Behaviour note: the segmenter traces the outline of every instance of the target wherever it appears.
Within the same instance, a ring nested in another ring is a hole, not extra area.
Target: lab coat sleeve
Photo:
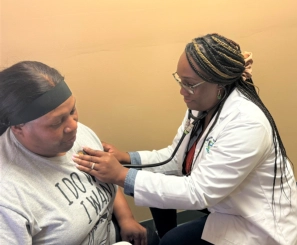
[[[241,184],[244,179],[259,165],[267,152],[271,150],[272,134],[271,129],[269,124],[259,122],[249,118],[243,118],[239,116],[225,125],[223,129],[216,135],[216,140],[212,147],[206,151],[206,145],[202,147],[200,160],[195,162],[194,168],[190,176],[186,177],[168,176],[141,171],[137,174],[135,182],[134,196],[136,205],[162,208],[193,209],[201,209],[215,205],[226,197]]]
[[[147,164],[158,163],[166,160],[170,158],[174,150],[183,134],[185,127],[186,122],[188,118],[188,111],[187,111],[185,116],[181,125],[178,129],[177,133],[173,140],[172,144],[165,148],[159,150],[145,151],[138,151],[139,154],[141,159],[141,164]],[[161,166],[148,168],[144,168],[143,170],[147,170],[147,171],[163,173],[170,175],[179,175],[181,174],[179,170],[178,163],[179,165],[176,155],[171,162]]]

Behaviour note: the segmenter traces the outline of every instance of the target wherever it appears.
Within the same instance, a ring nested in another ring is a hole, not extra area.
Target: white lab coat
[[[172,208],[188,210],[197,210],[207,208],[211,213],[208,218],[202,235],[203,239],[217,245],[229,245],[233,244],[244,245],[272,245],[276,244],[297,245],[297,197],[296,182],[289,161],[285,170],[288,182],[284,179],[283,186],[285,193],[280,192],[280,169],[278,169],[274,194],[275,205],[272,207],[272,196],[274,172],[274,161],[275,157],[271,126],[261,110],[235,89],[228,98],[224,106],[216,124],[208,136],[198,158],[197,154],[208,130],[214,121],[214,117],[198,143],[194,157],[195,163],[191,175],[187,177],[180,175],[186,146],[189,140],[189,134],[185,138],[178,151],[174,160],[166,165],[150,169],[152,171],[179,174],[179,177],[144,171],[139,171],[135,180],[134,196],[136,205],[163,208]],[[139,151],[142,164],[157,162],[168,159],[182,134],[187,116],[187,114],[171,146],[158,151]]]

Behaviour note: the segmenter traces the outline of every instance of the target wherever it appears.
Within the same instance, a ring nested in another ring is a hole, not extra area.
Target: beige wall
[[[167,146],[171,141],[180,123],[186,109],[178,88],[170,74],[176,70],[177,61],[186,44],[194,37],[212,32],[217,32],[234,40],[240,44],[242,49],[253,52],[254,59],[253,74],[254,81],[260,89],[260,95],[275,119],[289,156],[297,168],[297,154],[295,140],[297,133],[296,99],[297,89],[296,80],[297,60],[297,29],[296,0],[279,1],[271,0],[252,1],[236,0],[215,0],[211,1],[187,0],[178,1],[168,0],[158,1],[150,0],[23,0],[0,0],[1,13],[0,38],[1,45],[0,68],[5,67],[22,60],[37,60],[57,68],[65,77],[77,98],[80,115],[80,121],[93,128],[102,140],[112,143],[124,150],[151,149]],[[137,219],[142,220],[150,217],[148,209],[134,206],[132,198],[128,198]]]

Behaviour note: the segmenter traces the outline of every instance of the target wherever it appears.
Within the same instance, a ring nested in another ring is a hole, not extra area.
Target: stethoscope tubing
[[[228,97],[226,88],[223,85],[223,88],[225,91],[223,98],[210,109],[207,110],[200,113],[199,113],[197,117],[193,115],[191,110],[189,108],[188,111],[188,120],[193,119],[192,123],[190,123],[188,127],[187,126],[183,133],[183,134],[180,139],[171,156],[166,160],[158,163],[146,164],[138,164],[134,165],[128,164],[123,164],[121,165],[127,168],[131,168],[140,169],[144,168],[155,167],[160,166],[166,164],[172,160],[175,156],[178,150],[186,135],[191,132],[193,127],[199,123],[199,121],[206,117],[209,111],[217,106],[221,103]]]
[[[167,160],[158,163],[146,164],[136,164],[138,165],[125,164],[121,165],[127,168],[133,168],[140,169],[144,168],[155,167],[160,166],[166,164],[172,160],[175,156],[178,150],[186,135],[191,132],[193,127],[202,119],[208,114],[207,112],[203,112],[197,117],[196,117],[193,115],[191,110],[189,108],[188,113],[188,120],[193,119],[193,122],[188,125],[185,129],[181,137],[172,154]]]

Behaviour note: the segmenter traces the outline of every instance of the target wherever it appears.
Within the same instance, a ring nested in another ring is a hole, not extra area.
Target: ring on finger
[[[95,165],[95,163],[92,163],[91,169],[93,170]]]

